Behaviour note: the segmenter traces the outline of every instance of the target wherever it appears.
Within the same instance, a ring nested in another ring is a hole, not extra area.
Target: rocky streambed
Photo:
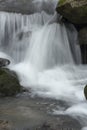
[[[53,110],[57,107],[57,109],[59,105],[62,109],[63,106],[66,107],[68,106],[63,102],[50,99],[42,98],[40,98],[36,96],[32,97],[28,94],[25,93],[25,94],[20,95],[16,97],[10,98],[12,97],[6,98],[0,98],[0,130],[80,130],[81,126],[77,120],[72,118],[73,117],[60,115],[58,116],[53,114]]]

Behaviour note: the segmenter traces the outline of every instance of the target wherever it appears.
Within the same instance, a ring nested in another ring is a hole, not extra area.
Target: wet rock
[[[24,38],[29,38],[31,34],[31,31],[21,31],[21,32],[17,34],[18,39],[21,40]]]
[[[0,120],[0,130],[11,130],[11,124],[6,120]]]
[[[41,127],[35,129],[38,130],[77,130],[81,129],[81,127],[77,120],[74,119],[68,116],[62,116],[64,115],[61,116],[60,114],[59,119],[58,117],[56,122],[49,122],[49,121],[44,123]],[[78,126],[79,126],[79,127],[78,128]]]
[[[13,72],[11,75],[11,71],[10,71],[7,69],[0,69],[0,96],[13,96],[21,92],[22,90],[22,86],[20,86],[19,82],[16,76],[14,76]]]
[[[59,0],[57,8],[56,7],[57,12],[61,14],[62,16],[63,14],[63,17],[67,19],[71,22],[75,24],[87,24],[87,0]]]
[[[78,35],[79,39],[79,44],[81,45],[86,44],[87,46],[87,27],[85,27],[80,30]]]
[[[81,48],[82,60],[83,64],[87,64],[87,27],[85,27],[81,29],[80,30],[78,34],[79,43]]]
[[[13,12],[25,14],[31,14],[35,12],[41,12],[41,10],[45,10],[49,13],[53,13],[53,10],[54,6],[52,6],[52,3],[54,2],[50,2],[50,3],[46,1],[41,1],[37,0],[39,1],[33,0],[0,0],[0,11]],[[49,6],[51,8],[48,8],[48,4]]]
[[[84,89],[84,93],[86,100],[87,98],[87,84]]]
[[[6,66],[10,64],[10,61],[9,60],[4,58],[0,58],[0,67],[2,67]]]

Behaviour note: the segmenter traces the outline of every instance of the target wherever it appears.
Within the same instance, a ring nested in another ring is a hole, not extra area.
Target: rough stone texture
[[[56,9],[58,13],[60,13],[62,15],[71,22],[75,24],[87,24],[87,0],[60,0]]]
[[[51,5],[53,5],[51,1],[50,3],[48,2],[43,1],[43,3],[41,4],[42,1],[39,1],[39,2],[35,0],[0,0],[0,11],[14,12],[19,13],[25,14],[29,14],[39,11],[37,12],[41,12],[42,9],[47,11],[48,13],[52,13],[53,12],[53,8],[55,8]],[[49,6],[51,8],[48,8],[48,4]]]
[[[79,39],[79,43],[80,45],[87,44],[87,27],[82,28],[79,32],[79,36],[78,34]]]
[[[22,91],[22,87],[20,85],[18,80],[16,76],[14,76],[13,72],[11,73],[12,72],[7,69],[0,69],[0,96],[13,96]]]
[[[61,108],[67,108],[67,104],[64,102],[56,100],[54,100],[46,98],[42,98],[36,97],[38,96],[33,97],[26,95],[21,95],[16,97],[0,98],[0,119],[7,120],[8,120],[8,123],[11,124],[12,129],[10,130],[81,130],[81,125],[78,120],[71,117],[67,115],[54,115],[53,113],[53,109],[54,111],[56,107],[59,110]],[[60,106],[59,109],[58,108],[58,106]]]
[[[13,130],[11,128],[11,124],[6,120],[0,120],[0,130]]]
[[[87,84],[84,89],[84,93],[86,100],[87,98]]]
[[[10,61],[9,60],[4,58],[0,58],[0,67],[2,67],[6,66],[10,64]]]
[[[87,64],[87,26],[85,27],[83,27],[83,28],[79,30],[78,35],[79,42],[81,49],[82,56],[82,60],[83,64]]]

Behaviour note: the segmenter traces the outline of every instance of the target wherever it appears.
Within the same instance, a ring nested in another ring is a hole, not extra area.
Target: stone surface
[[[87,27],[85,27],[80,30],[78,35],[79,39],[79,43],[80,45],[87,44]]]
[[[59,2],[57,8],[56,7],[57,12],[61,14],[62,15],[71,22],[75,24],[87,24],[87,0],[59,0]]]
[[[7,120],[9,121],[9,123],[11,122],[12,129],[10,130],[80,130],[81,128],[81,124],[75,119],[67,115],[55,115],[53,114],[53,110],[55,110],[57,108],[57,110],[64,107],[66,108],[67,106],[68,105],[64,102],[56,100],[54,100],[46,98],[40,98],[36,96],[35,97],[31,97],[27,95],[25,95],[26,94],[15,97],[11,98],[12,97],[6,98],[0,98],[0,119]],[[58,106],[59,106],[61,107],[58,108]]]
[[[84,93],[86,100],[87,98],[87,84],[84,89]]]
[[[6,66],[10,64],[10,61],[9,60],[4,58],[0,58],[0,67],[2,67]]]
[[[54,9],[54,6],[52,6],[53,4],[53,2],[50,2],[52,4],[49,4],[49,2],[47,2],[43,1],[42,3],[42,1],[30,0],[0,0],[0,11],[14,12],[19,13],[25,14],[29,14],[39,11],[37,12],[41,12],[41,10],[45,10],[49,13],[52,13]],[[50,8],[48,8],[48,4],[50,6]]]
[[[87,64],[87,26],[82,28],[81,28],[78,33],[78,37],[81,50],[82,58],[82,60],[83,64]]]
[[[11,128],[11,124],[6,120],[0,120],[0,130],[13,130]]]
[[[22,91],[22,87],[20,85],[18,80],[16,76],[15,77],[13,72],[11,73],[12,72],[7,69],[0,69],[0,96],[13,96]]]

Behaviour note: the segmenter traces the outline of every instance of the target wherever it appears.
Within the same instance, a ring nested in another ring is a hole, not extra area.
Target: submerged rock
[[[38,130],[77,130],[81,129],[81,126],[78,121],[74,119],[69,117],[70,116],[62,116],[64,115],[60,116],[62,115],[58,116],[57,120],[58,118],[57,122],[49,122],[49,121],[43,124],[41,127],[35,129]],[[78,128],[78,126],[79,126],[79,127]]]
[[[11,73],[12,72],[7,69],[0,69],[0,96],[13,96],[22,91],[22,87],[20,85],[18,80],[16,76],[15,77],[13,72]]]
[[[71,22],[75,24],[87,24],[87,0],[59,0],[59,2],[57,8],[56,7],[57,12],[61,14],[62,15]]]
[[[0,130],[11,130],[11,124],[6,120],[0,120]]]
[[[2,67],[6,66],[10,64],[10,61],[9,60],[4,58],[0,58],[0,67]]]

